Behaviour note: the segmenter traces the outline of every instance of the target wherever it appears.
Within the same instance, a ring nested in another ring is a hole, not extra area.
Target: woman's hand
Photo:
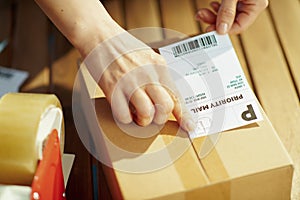
[[[229,33],[230,34],[236,34],[240,33],[249,27],[254,21],[257,17],[268,5],[268,0],[222,0],[221,3],[214,1],[210,2],[211,9],[206,8],[202,8],[198,11],[196,15],[196,19],[204,22],[208,24],[207,31],[217,30],[218,33],[223,34]]]
[[[94,78],[99,84],[111,106],[115,118],[122,123],[129,123],[134,121],[141,126],[146,126],[153,122],[157,124],[164,124],[168,119],[171,114],[173,114],[182,128],[188,131],[192,131],[195,127],[192,119],[189,113],[186,109],[182,100],[170,75],[165,61],[163,57],[155,52],[149,47],[128,33],[125,32],[117,36],[111,38],[102,42],[87,55],[84,61],[85,64]]]

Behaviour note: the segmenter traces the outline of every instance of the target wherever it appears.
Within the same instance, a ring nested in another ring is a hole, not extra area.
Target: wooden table
[[[268,9],[263,12],[252,26],[245,32],[238,36],[231,36],[232,41],[247,78],[261,104],[266,112],[283,143],[291,156],[294,162],[295,169],[292,192],[292,199],[296,200],[300,199],[300,107],[299,105],[300,93],[300,6],[298,0],[271,0]],[[115,20],[119,22],[124,28],[131,29],[141,27],[155,26],[173,29],[189,35],[197,34],[205,29],[205,24],[200,25],[194,21],[194,16],[197,8],[208,6],[210,1],[206,0],[130,0],[126,1],[110,0],[106,0],[104,4]]]
[[[232,41],[247,78],[256,95],[286,148],[294,161],[295,169],[291,200],[300,200],[300,108],[299,104],[300,90],[300,39],[300,8],[298,0],[271,0],[268,8],[263,12],[252,26],[245,32],[237,36],[231,36]],[[53,76],[54,92],[63,100],[66,123],[66,152],[75,153],[76,158],[67,189],[67,196],[71,199],[109,199],[110,196],[102,170],[102,165],[93,159],[83,146],[76,132],[72,119],[70,99],[74,78],[77,68],[78,52],[72,50],[62,56],[57,58],[53,64]],[[143,27],[163,27],[176,30],[188,35],[200,34],[205,29],[205,25],[195,22],[194,17],[197,8],[208,6],[209,0],[104,0],[103,3],[114,19],[122,26],[127,29]],[[33,71],[34,76],[29,80],[23,89],[25,91],[39,91],[46,92],[48,89],[41,89],[49,84],[49,72],[45,66],[49,60],[40,44],[47,46],[47,41],[42,35],[35,38],[40,41],[32,46],[22,41],[26,40],[20,27],[17,31],[15,42],[19,44],[18,48],[12,51],[15,55],[11,63],[13,67]],[[34,8],[26,6],[29,1],[22,1],[19,9],[23,12]],[[43,31],[47,32],[45,16],[39,18],[38,22],[43,25]],[[19,26],[25,28],[22,22],[25,18],[20,14]],[[26,31],[34,30],[34,26],[30,28]],[[0,65],[2,60],[4,56],[0,56]],[[35,14],[41,16],[40,11]],[[36,68],[29,68],[30,64]],[[5,64],[10,62],[5,59]],[[31,20],[37,17],[31,16]],[[42,58],[36,55],[42,54]],[[31,50],[27,52],[29,46]]]

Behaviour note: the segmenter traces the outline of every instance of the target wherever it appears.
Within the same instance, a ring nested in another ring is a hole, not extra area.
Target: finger
[[[169,71],[167,67],[162,66],[159,68],[157,68],[158,74],[160,75],[159,80],[161,84],[167,92],[168,92],[174,103],[173,111],[172,112],[177,121],[182,128],[187,131],[192,131],[194,130],[196,126],[192,119],[191,115],[190,114],[186,108],[185,104],[184,104],[179,92],[172,78],[171,73],[176,76],[177,72],[173,71]]]
[[[217,25],[217,32],[221,34],[226,34],[231,27],[234,21],[236,13],[237,0],[223,0],[220,7],[218,11],[217,18],[216,27]]]
[[[216,23],[216,18],[217,18],[216,14],[214,14],[211,10],[204,8],[202,9],[201,9],[197,12],[196,17],[197,20],[200,20],[204,22],[209,24],[213,24]]]
[[[196,127],[195,123],[192,118],[189,112],[183,102],[180,98],[181,97],[173,95],[172,98],[173,96],[174,105],[173,114],[177,121],[183,129],[187,131],[187,132],[194,131]]]
[[[131,112],[130,112],[127,98],[125,96],[122,91],[118,90],[114,90],[114,92],[111,97],[108,98],[109,102],[111,103],[111,107],[114,118],[118,120],[118,121],[122,123],[127,124],[132,122],[132,117]]]
[[[235,34],[241,33],[242,32],[248,28],[255,20],[262,10],[264,10],[268,5],[268,1],[259,1],[259,3],[257,4],[247,4],[239,2],[237,8],[237,15],[235,21],[232,26],[229,32]]]
[[[220,3],[215,1],[214,1],[210,3],[210,5],[215,12],[217,13],[220,7]]]
[[[172,112],[174,105],[173,99],[171,98],[169,94],[162,86],[158,85],[150,84],[152,85],[148,85],[145,90],[151,99],[155,107],[155,113],[153,121],[157,124],[163,124],[167,121],[169,117]]]
[[[238,34],[242,32],[248,28],[254,21],[254,20],[256,17],[257,16],[252,16],[253,18],[249,17],[246,13],[240,13],[237,17],[230,30],[229,31],[230,34]]]
[[[133,94],[130,99],[130,101],[134,109],[132,113],[133,115],[133,117],[136,123],[141,126],[145,126],[149,125],[152,121],[154,116],[155,110],[151,100],[145,92],[145,91],[140,88],[138,88]]]

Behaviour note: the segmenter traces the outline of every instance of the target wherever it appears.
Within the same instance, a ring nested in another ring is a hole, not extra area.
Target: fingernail
[[[194,131],[196,129],[196,125],[194,121],[190,119],[186,122],[186,128],[187,130],[185,131]]]
[[[165,124],[166,123],[168,119],[168,115],[161,115],[159,116],[154,119],[155,121],[154,122],[159,125]]]
[[[226,34],[228,30],[228,24],[224,23],[220,23],[218,27],[218,32],[221,34]]]
[[[198,12],[196,15],[196,18],[197,20],[205,18],[204,17],[204,16],[203,12],[199,11]]]
[[[152,120],[153,119],[155,114],[155,110],[154,106],[150,109],[149,116],[151,119]]]

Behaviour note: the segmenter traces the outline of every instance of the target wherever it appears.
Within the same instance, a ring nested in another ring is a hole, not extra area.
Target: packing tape
[[[58,99],[55,95],[45,94],[13,93],[10,93],[3,96],[0,100],[0,171],[0,183],[5,184],[26,185],[30,185],[34,176],[39,159],[42,159],[42,155],[43,145],[47,137],[53,129],[57,129],[60,138],[61,149],[63,153],[64,139],[64,126],[61,105]]]
[[[210,187],[206,187],[199,191],[191,191],[191,194],[187,193],[187,199],[194,199],[192,198],[194,195],[206,199],[231,199],[231,185],[230,180],[229,182],[230,177],[221,158],[215,145],[218,145],[208,136],[203,136],[205,137],[196,138],[192,140],[192,144],[194,147],[196,153],[204,171],[208,178]],[[207,148],[207,144],[209,147],[210,145],[209,151],[203,158],[201,155],[202,148]],[[217,134],[222,134],[221,132]]]
[[[205,143],[210,142],[210,138],[207,136],[203,137],[201,137],[193,140],[193,144],[196,152],[203,167],[210,181],[211,182],[215,182],[223,180],[226,180],[229,176],[227,171],[215,147],[212,146],[209,153],[204,157],[200,157],[200,150]],[[213,144],[216,145],[218,144]]]
[[[195,186],[202,186],[208,184],[209,182],[208,178],[203,170],[202,166],[198,167],[198,171],[193,170],[189,170],[189,165],[195,162],[199,162],[198,158],[194,151],[194,149],[188,137],[188,134],[179,127],[177,122],[169,120],[165,125],[160,134],[164,134],[169,133],[173,137],[163,137],[166,147],[169,151],[169,154],[173,161],[173,165],[176,170],[177,174],[181,181],[185,189],[190,190],[191,188],[195,188]],[[182,138],[182,139],[186,140],[187,145],[181,143],[177,143],[173,149],[168,147],[170,143],[174,142],[174,140],[178,140],[178,138]],[[178,151],[182,151],[182,155],[180,157],[176,157],[178,154],[173,152],[177,150]]]
[[[216,148],[215,147],[216,143],[214,137],[216,136],[205,136],[194,139],[190,138],[194,151],[196,154],[205,175],[205,180],[207,180],[207,184],[214,184],[219,181],[223,181],[228,179],[229,175],[222,160]],[[214,193],[215,196],[218,191],[219,193],[226,197],[226,199],[230,199],[230,187],[228,183],[224,185],[222,183]],[[179,175],[186,173],[182,169],[182,167],[176,167]],[[188,183],[184,186],[189,186],[189,180],[183,180],[187,178],[183,176],[181,179],[183,183]],[[193,196],[196,193],[191,191],[191,195],[189,195],[189,192],[186,193],[186,198],[189,199],[191,198],[187,196]],[[208,150],[207,154],[203,157],[202,155],[203,149]],[[171,116],[168,123],[176,120]],[[204,196],[204,193],[200,194]],[[221,134],[223,133],[218,133]],[[190,187],[185,187],[188,188]]]
[[[210,152],[204,157],[200,159],[200,153],[199,148],[203,145],[205,140],[210,140],[204,136],[200,138],[194,139],[193,144],[192,142],[191,147],[196,155],[196,161],[193,155],[187,153],[179,159],[184,159],[184,161],[178,162],[174,161],[173,165],[177,172],[177,174],[186,190],[184,192],[184,199],[194,199],[198,198],[209,199],[230,199],[231,191],[230,182],[221,182],[225,180],[229,180],[229,176],[227,171],[216,149],[212,148]],[[174,132],[178,131],[178,126],[176,122],[169,121],[165,126],[168,131]],[[189,171],[187,165],[191,162],[200,162],[201,168],[197,171]],[[165,143],[166,145],[171,142],[169,138],[164,138]],[[181,194],[173,194],[179,196],[183,198]],[[198,183],[198,186],[196,188],[194,183]],[[171,157],[173,153],[170,151],[169,153]],[[215,185],[212,187],[207,187],[210,185]],[[203,179],[199,179],[200,176]],[[183,134],[189,135],[185,133]],[[214,188],[213,190],[210,188]],[[220,182],[220,184],[217,183]]]

